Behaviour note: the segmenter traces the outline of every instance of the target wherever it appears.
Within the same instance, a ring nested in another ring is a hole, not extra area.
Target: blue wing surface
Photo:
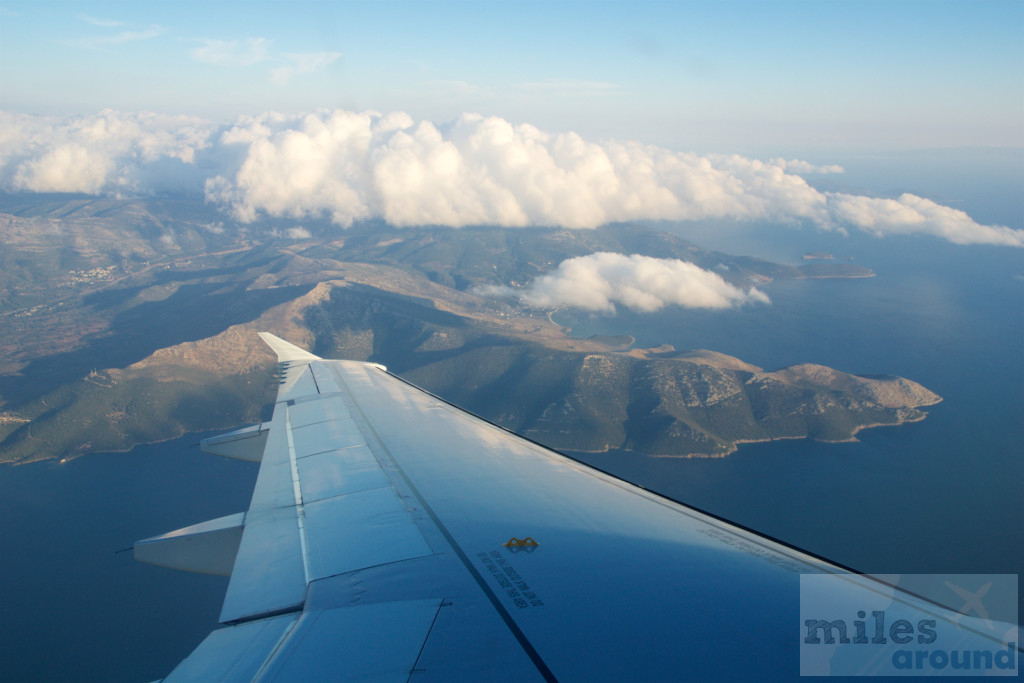
[[[464,412],[367,362],[324,360],[266,333],[261,335],[280,357],[281,381],[272,421],[204,442],[207,451],[262,461],[250,506],[247,512],[137,543],[136,556],[158,564],[231,574],[218,628],[165,680],[370,680],[374,681],[531,680],[639,680],[795,678],[801,674],[796,647],[801,574],[847,575],[844,569],[604,474]],[[869,578],[850,576],[850,591],[880,590]]]

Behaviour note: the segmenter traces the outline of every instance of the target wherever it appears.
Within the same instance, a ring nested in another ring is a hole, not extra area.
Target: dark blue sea
[[[815,362],[858,374],[894,374],[913,379],[944,397],[920,423],[861,431],[858,443],[830,444],[793,440],[741,446],[737,453],[721,459],[656,459],[616,453],[586,456],[592,463],[681,500],[861,570],[877,573],[1024,573],[1024,249],[953,245],[932,237],[877,238],[862,234],[843,235],[779,226],[753,226],[740,231],[713,226],[661,225],[709,248],[797,264],[805,252],[825,251],[875,270],[871,279],[776,281],[763,287],[773,304],[712,312],[671,308],[652,315],[621,311],[614,316],[559,313],[576,334],[631,334],[641,347],[669,343],[680,349],[705,348],[727,353],[770,370],[796,363]],[[125,549],[135,540],[247,508],[256,467],[197,453],[197,435],[120,454],[92,455],[60,465],[50,462],[0,469],[0,681],[151,680],[163,676],[215,626],[227,579],[194,575],[137,564]],[[891,196],[907,190],[964,210],[979,221],[1024,228],[1024,153],[979,151],[812,159],[813,163],[844,163],[848,174],[811,180],[820,187]]]
[[[0,469],[0,681],[144,681],[162,678],[216,626],[228,579],[198,575],[135,563],[129,548],[134,541],[246,509],[255,483],[256,465],[202,454],[194,446],[203,434],[163,443],[138,447],[129,453],[95,454],[60,464],[50,461]]]

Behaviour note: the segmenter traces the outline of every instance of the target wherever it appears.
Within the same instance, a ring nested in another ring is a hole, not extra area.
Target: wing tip
[[[277,354],[279,361],[305,361],[320,360],[320,357],[313,354],[299,347],[268,332],[258,332],[258,334],[263,341]]]
[[[257,333],[263,341],[278,355],[279,362],[294,361],[304,361],[323,360],[322,358],[311,353],[271,333],[262,331]],[[371,362],[366,362],[365,364],[376,368],[387,373],[387,367],[379,363]]]

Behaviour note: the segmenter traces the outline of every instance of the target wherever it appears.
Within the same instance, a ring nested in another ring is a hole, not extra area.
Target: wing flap
[[[310,612],[303,615],[266,669],[261,681],[318,681],[337,680],[372,681],[404,683],[409,680],[416,668],[417,659],[442,603],[441,599],[435,598],[357,606]]]
[[[306,532],[308,536],[311,580],[317,579],[383,564],[429,555],[432,551],[393,489],[387,487],[338,496],[305,505]]]
[[[241,621],[264,615],[300,609],[305,598],[308,573],[305,568],[305,548],[298,526],[294,508],[277,508],[269,510],[251,511],[248,515],[220,617],[222,623]]]
[[[227,576],[231,574],[240,543],[246,513],[237,513],[134,543],[134,558],[139,561],[164,567],[200,573]]]
[[[203,452],[240,460],[255,462],[260,462],[265,448],[267,438],[269,434],[270,423],[263,423],[242,428],[228,433],[203,439],[200,443],[200,448]]]
[[[299,616],[293,614],[255,621],[215,630],[185,659],[164,679],[165,683],[176,683],[218,681],[225,683],[247,683],[255,680],[265,666],[269,657],[274,653],[296,624]]]

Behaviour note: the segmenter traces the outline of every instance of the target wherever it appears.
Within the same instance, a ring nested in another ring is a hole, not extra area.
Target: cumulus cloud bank
[[[180,170],[176,173],[171,167],[186,165],[190,174],[198,172],[195,153],[207,147],[212,132],[208,123],[198,118],[141,113],[129,114],[105,110],[94,115],[61,119],[0,112],[0,184],[5,190],[37,192],[67,192],[91,194],[137,194],[181,188]]]
[[[534,280],[521,294],[522,301],[533,307],[547,309],[561,307],[572,307],[592,311],[614,313],[618,304],[639,312],[654,312],[668,305],[677,305],[689,308],[727,308],[749,303],[771,303],[766,295],[755,288],[745,291],[727,282],[719,275],[688,262],[675,259],[661,259],[634,254],[629,256],[616,253],[600,252],[563,261],[555,271]]]
[[[859,229],[876,235],[916,233],[934,235],[960,244],[981,243],[1024,246],[1024,230],[978,224],[963,212],[908,194],[890,200],[814,189],[799,174],[842,172],[839,166],[817,166],[797,160],[774,159],[766,162],[734,155],[705,155],[677,152],[635,142],[589,141],[573,133],[549,134],[527,124],[514,125],[500,118],[467,114],[445,125],[415,120],[403,113],[326,111],[305,115],[264,114],[221,125],[188,118],[104,111],[91,117],[59,119],[0,113],[0,182],[6,189],[38,192],[135,193],[201,187],[207,198],[243,222],[262,216],[327,217],[340,226],[375,217],[397,226],[438,225],[562,226],[582,229],[619,221],[728,219],[789,224],[810,224],[825,230]],[[338,59],[333,53],[292,59],[275,77],[280,81]],[[207,60],[227,59],[228,46],[208,45]]]

